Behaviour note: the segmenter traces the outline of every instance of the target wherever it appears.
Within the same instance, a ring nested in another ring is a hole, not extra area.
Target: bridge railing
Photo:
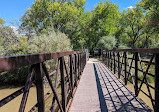
[[[26,104],[28,97],[29,91],[33,84],[36,86],[37,94],[37,104],[29,111],[35,111],[37,108],[39,112],[44,112],[45,110],[45,100],[49,95],[53,93],[53,97],[52,102],[50,109],[53,112],[55,107],[55,101],[58,106],[57,106],[60,110],[62,112],[66,112],[68,109],[72,100],[77,85],[83,70],[86,63],[86,53],[82,51],[73,51],[69,52],[59,52],[53,53],[35,54],[31,54],[19,56],[14,56],[0,57],[0,73],[7,71],[15,70],[26,66],[30,66],[29,73],[26,80],[25,86],[6,97],[2,99],[0,99],[0,107],[4,106],[5,105],[15,98],[22,94],[23,94],[21,102],[19,109],[19,112],[24,112],[25,110]],[[45,62],[49,60],[56,60],[57,62],[57,66],[56,70],[53,70],[49,73],[47,69],[46,64]],[[43,81],[46,78],[51,88],[51,90],[47,92],[46,96],[45,94],[44,96],[44,92]],[[61,89],[59,94],[56,90],[60,88]],[[51,79],[51,75],[55,75],[54,79]],[[54,80],[55,83],[53,85],[53,80]]]
[[[103,52],[103,59],[106,64],[111,70],[115,74],[117,74],[117,78],[122,78],[126,86],[128,81],[133,84],[135,95],[138,96],[140,92],[141,92],[147,96],[150,100],[153,108],[155,112],[159,112],[159,49],[113,49],[115,50],[110,50]],[[146,87],[146,92],[143,88],[143,85],[147,86]],[[153,84],[148,83],[149,81],[150,79],[152,83]]]

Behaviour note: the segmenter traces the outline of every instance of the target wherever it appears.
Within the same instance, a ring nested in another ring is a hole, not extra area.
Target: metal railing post
[[[105,52],[106,54],[105,53],[105,58],[104,59],[106,63],[107,63],[106,59],[107,61],[107,52]]]
[[[126,52],[124,52],[124,66],[125,70],[124,68],[125,72],[124,76],[125,84],[126,86],[127,84],[127,59]]]
[[[111,72],[112,70],[112,66],[113,68],[112,63],[112,52],[110,52],[110,56],[111,66]]]
[[[44,95],[43,79],[42,72],[42,63],[38,63],[37,65],[36,63],[34,70],[35,68],[35,81],[37,93],[37,98],[38,112],[44,112],[45,110]]]
[[[139,53],[135,52],[135,95],[138,96],[138,54]]]
[[[158,95],[159,89],[159,54],[158,52],[155,56],[155,107],[154,111],[157,112],[159,112],[159,93]]]
[[[61,81],[61,88],[62,102],[62,107],[64,112],[66,112],[66,99],[65,86],[65,82],[64,69],[64,59],[63,58],[65,57],[61,57],[59,58],[60,62],[60,67]]]
[[[120,75],[121,71],[120,66],[120,52],[118,52],[118,77],[120,80]]]
[[[108,69],[110,65],[110,52],[108,52]]]
[[[78,55],[74,54],[75,58],[75,86],[77,86],[77,82],[78,78],[77,73],[77,56]]]
[[[73,65],[72,60],[73,62],[72,57],[72,55],[69,55],[70,61],[70,80],[72,92],[73,92],[74,87],[72,86],[74,86],[73,83],[73,68],[72,63]],[[74,94],[70,95],[73,96],[73,95]]]
[[[78,53],[78,80],[80,77],[80,55]]]
[[[81,61],[82,63],[81,54],[80,52],[79,56],[80,60],[80,75],[82,75],[82,66],[81,65],[82,65]]]
[[[115,51],[114,53],[114,75],[116,72],[116,61],[115,58],[116,60],[115,55]]]

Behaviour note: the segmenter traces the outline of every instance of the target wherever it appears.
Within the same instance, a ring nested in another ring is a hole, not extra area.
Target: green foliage
[[[71,45],[70,40],[65,34],[60,32],[51,31],[46,34],[42,34],[38,36],[35,36],[29,40],[28,47],[28,53],[44,53],[57,52],[66,51],[70,51],[72,50],[72,46]]]
[[[28,43],[28,52],[29,54],[36,53],[44,53],[57,52],[68,51],[72,51],[72,48],[70,40],[64,33],[52,31],[47,32],[49,33],[42,34],[38,36],[35,36],[30,39]],[[56,62],[56,60],[49,60],[51,61],[47,61],[46,64],[49,71],[50,69],[51,68],[55,68]]]
[[[141,2],[143,6],[143,7],[146,11],[148,13],[148,17],[147,20],[146,20],[149,27],[158,32],[159,32],[159,18],[158,20],[159,16],[159,1],[157,0],[142,0]]]
[[[151,44],[149,45],[151,49],[152,48],[159,48],[159,34],[153,35],[155,37],[153,38],[152,38],[150,42],[148,44]]]
[[[84,6],[86,2],[86,0],[73,0],[73,4],[79,9],[80,8],[84,9]]]
[[[120,18],[120,14],[118,8],[120,8],[116,5],[111,3],[112,2],[107,1],[105,2],[100,2],[97,6],[93,11],[94,13],[93,22],[95,22],[95,26],[94,24],[95,29],[97,29],[100,35],[107,35],[109,33],[114,33],[117,29],[118,22]]]
[[[29,69],[29,67],[27,66],[25,67],[24,67],[20,69],[14,70],[15,71],[4,72],[0,74],[0,85],[6,85],[4,86],[9,85],[24,85],[25,84]]]
[[[4,45],[3,47],[0,43],[0,56],[4,56]],[[1,40],[0,39],[0,41],[1,41]]]
[[[5,22],[0,16],[0,25],[6,24],[5,23]]]
[[[91,28],[90,30],[92,35],[89,37],[93,43],[91,43],[92,45],[90,49],[92,49],[96,48],[98,42],[102,36],[106,36],[110,34],[114,34],[117,30],[118,22],[120,18],[120,13],[118,9],[118,6],[108,1],[104,2],[100,2],[95,8],[92,12],[93,18],[92,16],[91,24]]]
[[[133,6],[133,8],[125,10],[121,14],[119,11],[119,7],[116,5],[108,1],[102,1],[91,11],[84,12],[86,0],[35,0],[35,1],[22,17],[21,20],[22,23],[19,30],[25,34],[27,34],[22,36],[15,34],[12,28],[8,26],[4,26],[5,21],[0,18],[0,56],[9,55],[21,55],[31,53],[38,53],[53,52],[68,51],[74,49],[80,49],[87,48],[91,51],[97,48],[105,48],[109,49],[118,48],[124,49],[129,48],[154,48],[159,47],[159,34],[158,36],[159,28],[159,5],[158,0],[143,0]],[[22,74],[26,72],[28,68],[26,68],[6,73],[9,80],[12,80],[14,82],[20,78],[19,74]],[[55,62],[47,62],[48,66],[46,67],[50,68],[55,65]],[[14,73],[19,75],[14,78],[12,76]],[[5,76],[0,79],[4,78],[6,76],[2,75],[0,76]],[[25,76],[21,78],[26,78],[26,74]]]
[[[2,53],[0,53],[0,56],[8,55],[10,55],[8,56],[13,55],[13,53],[10,49],[11,46],[15,45],[15,42],[16,44],[19,38],[14,32],[12,28],[8,26],[1,26],[0,29],[0,48],[2,51]]]
[[[115,48],[116,42],[115,36],[110,35],[108,36],[104,36],[98,41],[97,48],[102,48],[111,49]]]
[[[21,55],[28,54],[28,49],[27,48],[28,46],[27,41],[27,37],[25,36],[21,36],[23,37],[19,37],[19,39],[13,44],[11,44],[7,47],[9,48],[7,53],[9,54],[7,55]]]
[[[118,49],[130,49],[130,47],[129,47],[125,44],[120,44],[118,47]]]
[[[101,37],[109,34],[110,33],[114,34],[117,29],[118,22],[120,17],[120,13],[118,9],[118,6],[107,1],[105,2],[100,2],[99,4],[93,11],[89,12],[84,12],[84,6],[86,2],[85,0],[73,0],[72,2],[68,1],[61,1],[41,0],[36,0],[34,4],[32,4],[32,5],[23,16],[21,20],[22,21],[21,30],[23,30],[29,33],[32,32],[37,34],[47,32],[50,27],[54,27],[56,29],[54,30],[59,30],[64,33],[68,35],[74,48],[78,48],[87,47],[91,49],[95,48],[97,44]]]
[[[8,39],[8,38],[4,39],[5,38],[0,38],[3,41],[0,41],[0,51],[2,51],[0,55],[20,55],[38,53],[42,53],[57,52],[66,51],[70,51],[72,50],[72,46],[71,45],[70,40],[64,33],[52,31],[50,31],[47,33],[32,37],[33,38],[27,38],[26,36],[22,36],[18,37],[16,34],[16,40],[15,42],[15,37],[13,38],[9,38],[10,40],[5,40]],[[0,74],[0,84],[6,84],[21,85],[25,83],[28,72],[29,66],[12,71],[6,72]],[[52,60],[54,61],[47,61],[46,64],[48,68],[48,70],[53,69],[54,69],[56,64],[56,60]],[[6,45],[7,45],[6,49],[4,49]]]
[[[135,5],[132,9],[128,8],[128,10],[124,10],[122,14],[122,19],[121,17],[120,24],[123,29],[124,27],[124,31],[123,35],[125,40],[122,41],[126,41],[125,42],[130,44],[130,47],[135,48],[138,41],[141,37],[142,33],[143,34],[142,30],[143,32],[144,17],[143,10],[140,4],[138,3],[137,2],[136,7]]]
[[[22,22],[21,29],[26,30],[30,32],[40,33],[41,32],[53,26],[55,29],[59,29],[60,31],[65,32],[67,29],[68,28],[73,25],[70,23],[74,23],[77,20],[78,16],[83,10],[83,5],[85,4],[85,0],[74,0],[74,2],[73,3],[69,2],[63,2],[57,1],[59,2],[53,2],[50,0],[36,0],[35,3],[32,4],[31,8],[28,8],[27,12],[25,13],[21,19]]]

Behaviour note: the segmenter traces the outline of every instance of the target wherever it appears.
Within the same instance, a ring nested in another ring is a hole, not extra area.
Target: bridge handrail
[[[12,56],[8,56],[0,57],[0,73],[6,71],[13,70],[29,65],[31,65],[43,62],[47,60],[55,59],[65,56],[75,54],[84,53],[84,51],[71,51],[67,52],[59,52],[47,53],[31,54],[22,55]]]
[[[0,73],[4,72],[5,71],[15,70],[22,67],[29,66],[30,66],[29,72],[26,81],[25,86],[6,97],[2,99],[0,99],[0,107],[4,106],[6,104],[23,93],[23,95],[19,109],[19,112],[24,112],[25,110],[26,103],[28,98],[29,91],[33,84],[34,86],[35,84],[37,91],[37,104],[31,108],[30,112],[31,112],[38,108],[38,112],[44,112],[45,110],[45,103],[44,99],[47,99],[50,94],[53,93],[52,106],[51,104],[50,111],[53,111],[55,107],[55,101],[57,102],[58,108],[59,108],[61,112],[66,112],[68,109],[73,97],[81,75],[83,71],[84,67],[86,63],[86,53],[83,51],[70,51],[68,52],[61,52],[47,53],[35,54],[31,54],[16,56],[10,56],[0,57]],[[46,66],[44,62],[48,60],[51,60],[54,59],[57,61],[57,68],[51,72],[49,73]],[[46,78],[51,88],[51,90],[47,92],[45,96],[44,95],[43,80]],[[55,78],[55,83],[53,84],[50,76],[51,76],[56,73]],[[59,87],[61,88],[61,94],[57,94],[56,89],[60,88]],[[66,62],[64,60],[68,59]]]
[[[132,52],[145,53],[159,53],[159,48],[139,48],[137,49],[117,49],[107,50],[109,51],[122,52],[120,51],[125,52]]]
[[[135,93],[135,94],[137,97],[140,91],[148,97],[151,101],[154,111],[157,112],[159,111],[159,71],[159,48],[154,48],[156,49],[115,49],[103,51],[102,56],[103,54],[103,60],[106,64],[114,73],[115,74],[117,73],[119,79],[121,75],[124,79],[125,86],[126,85],[128,81],[132,83],[134,87]],[[155,86],[154,87],[147,82],[147,77],[145,77],[149,75],[151,77],[153,77],[155,82]],[[147,87],[148,93],[144,92],[141,88],[144,83]],[[149,73],[149,70],[150,66],[154,66],[154,73]],[[142,59],[142,57],[143,55],[148,56],[149,61]],[[138,73],[143,73],[143,79],[139,79],[138,75],[140,74]],[[151,92],[151,88],[152,89],[155,91],[155,94],[154,99]],[[143,62],[147,65],[146,68],[147,66],[146,71],[143,65]],[[141,82],[139,85],[139,81]],[[129,79],[132,78],[132,80]],[[141,54],[142,56],[139,55]],[[140,69],[139,67],[140,64]],[[134,61],[134,65],[133,63]],[[132,71],[133,69],[133,73]]]

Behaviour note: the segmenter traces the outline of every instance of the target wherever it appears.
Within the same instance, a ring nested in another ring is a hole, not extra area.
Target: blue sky
[[[0,16],[4,21],[5,19],[6,23],[5,25],[11,25],[9,26],[15,25],[13,26],[18,26],[17,22],[18,22],[27,9],[28,8],[30,7],[33,2],[34,4],[34,0],[1,0],[0,3]],[[108,0],[115,4],[119,5],[120,10],[121,12],[128,7],[133,5],[140,0]],[[100,1],[104,1],[102,0],[86,0],[85,11],[91,10],[95,7],[93,6],[97,6],[97,5]]]

